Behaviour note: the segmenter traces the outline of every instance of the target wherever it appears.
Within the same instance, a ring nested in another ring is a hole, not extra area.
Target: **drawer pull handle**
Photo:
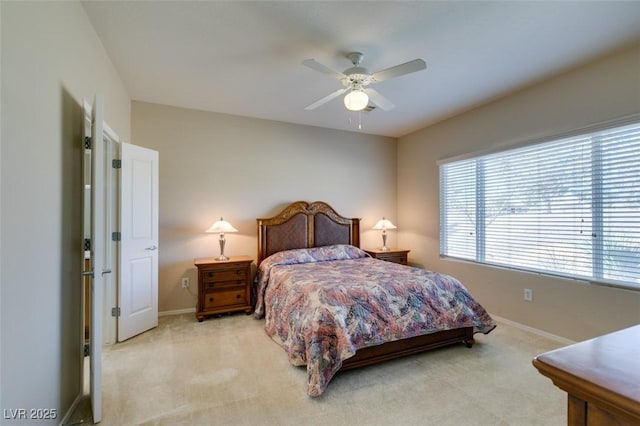
[[[214,298],[212,297],[210,297],[209,300],[211,302],[213,302]]]
[[[235,296],[239,299],[242,297],[240,296],[242,295],[238,294]]]
[[[209,272],[208,275],[210,277],[214,277],[215,273],[213,272]]]

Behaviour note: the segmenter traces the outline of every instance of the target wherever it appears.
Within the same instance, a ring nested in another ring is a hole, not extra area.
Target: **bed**
[[[475,332],[489,333],[496,325],[486,311],[454,277],[422,269],[374,259],[359,248],[359,219],[342,217],[328,203],[299,201],[291,204],[274,217],[257,219],[258,233],[258,268],[255,291],[255,318],[265,318],[265,332],[287,352],[290,364],[307,366],[309,396],[318,397],[325,391],[332,377],[338,372],[436,348],[461,343],[472,348]]]

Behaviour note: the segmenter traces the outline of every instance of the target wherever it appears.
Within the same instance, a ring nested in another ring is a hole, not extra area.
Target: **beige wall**
[[[362,247],[375,247],[381,244],[379,232],[369,230],[383,214],[394,220],[396,213],[396,140],[391,138],[198,111],[138,102],[134,102],[132,108],[132,143],[160,151],[160,175],[159,310],[163,312],[194,308],[197,285],[196,269],[193,265],[193,258],[218,256],[219,252],[217,236],[203,232],[222,215],[240,231],[227,236],[225,255],[247,254],[255,259],[257,247],[256,218],[272,216],[289,203],[297,200],[329,202],[341,215],[362,218]],[[184,276],[190,277],[191,293],[181,288],[180,279]],[[394,244],[396,235],[392,232],[388,240]]]
[[[81,192],[82,188],[81,161],[82,99],[92,100],[95,93],[105,93],[106,118],[113,129],[127,139],[130,134],[130,100],[79,2],[1,2],[2,76],[0,171],[2,217],[0,222],[1,366],[2,409],[52,408],[58,410],[58,418],[41,424],[57,424],[82,390],[80,381],[82,364],[81,271],[82,265]]]
[[[640,292],[616,289],[569,280],[558,279],[447,260],[439,259],[438,160],[453,156],[556,134],[609,120],[640,113],[640,46],[588,65],[469,112],[403,137],[398,140],[398,182],[399,244],[412,250],[412,260],[428,268],[450,273],[460,278],[492,313],[565,338],[580,340],[632,325],[640,323]],[[530,303],[523,300],[524,287],[534,290],[534,302]]]

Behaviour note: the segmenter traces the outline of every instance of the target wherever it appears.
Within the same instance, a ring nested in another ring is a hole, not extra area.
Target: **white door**
[[[91,141],[90,153],[91,157],[90,202],[90,257],[91,265],[90,274],[91,279],[90,326],[90,394],[94,423],[100,422],[102,417],[102,391],[101,387],[102,373],[102,350],[103,280],[103,275],[110,272],[105,266],[107,235],[105,216],[105,192],[104,177],[105,169],[103,113],[103,97],[97,94],[92,107],[85,103],[85,117],[90,116],[90,126],[85,125],[85,137],[89,132]]]
[[[122,341],[155,327],[158,323],[158,152],[122,142],[121,149],[120,197],[120,226],[121,234],[119,270],[119,298],[120,316],[118,322],[118,341]]]

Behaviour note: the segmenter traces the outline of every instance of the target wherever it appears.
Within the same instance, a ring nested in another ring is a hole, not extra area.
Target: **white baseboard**
[[[83,393],[80,393],[75,399],[61,420],[59,424],[59,426],[63,426],[68,423],[69,419],[71,418],[77,407],[83,397]]]
[[[556,341],[565,345],[570,345],[576,343],[576,342],[569,339],[546,332],[523,324],[513,321],[507,319],[494,314],[490,314],[492,318],[500,322],[506,323],[508,325],[530,332],[549,339]]]
[[[181,309],[178,310],[164,311],[159,312],[158,315],[159,317],[164,316],[176,315],[188,313],[195,313],[195,307],[191,308]]]

